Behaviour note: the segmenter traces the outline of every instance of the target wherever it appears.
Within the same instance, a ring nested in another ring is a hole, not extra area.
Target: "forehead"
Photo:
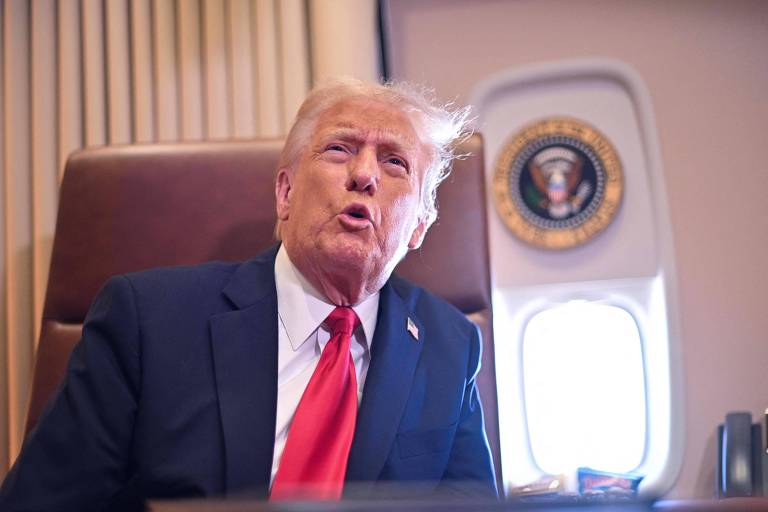
[[[415,148],[419,145],[419,135],[413,117],[391,105],[380,101],[368,99],[347,99],[339,102],[322,113],[318,119],[314,132],[315,138],[321,138],[338,134],[353,136],[384,143],[394,143]]]

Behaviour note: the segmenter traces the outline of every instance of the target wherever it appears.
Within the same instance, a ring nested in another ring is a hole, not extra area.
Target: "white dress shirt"
[[[271,478],[272,483],[277,471],[292,421],[302,395],[315,369],[323,349],[330,338],[330,332],[321,324],[336,306],[332,304],[307,281],[291,262],[284,247],[280,246],[275,263],[275,273],[278,307],[278,365],[276,430]],[[359,405],[361,400],[370,359],[370,353],[378,312],[379,292],[352,307],[361,322],[361,326],[354,331],[350,348],[356,371]]]

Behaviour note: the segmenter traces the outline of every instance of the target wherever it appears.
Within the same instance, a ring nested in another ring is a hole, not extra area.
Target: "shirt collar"
[[[275,276],[278,305],[278,311],[283,323],[293,350],[297,350],[323,322],[336,306],[328,301],[323,295],[312,286],[293,264],[287,254],[284,245],[281,245],[275,261]],[[370,350],[377,319],[380,292],[376,292],[360,303],[352,307],[360,320],[364,335],[366,348]]]

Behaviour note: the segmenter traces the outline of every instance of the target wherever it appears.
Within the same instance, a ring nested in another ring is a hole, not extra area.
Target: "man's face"
[[[421,142],[411,119],[404,113],[386,104],[371,100],[353,99],[340,102],[320,115],[308,145],[292,168],[279,170],[276,186],[278,216],[281,220],[281,236],[291,258],[301,270],[317,274],[359,273],[360,279],[370,281],[378,289],[408,249],[420,246],[427,224],[418,218],[421,190],[429,153]]]

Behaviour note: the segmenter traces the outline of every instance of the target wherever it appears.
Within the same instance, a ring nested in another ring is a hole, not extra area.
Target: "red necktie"
[[[323,323],[331,330],[331,336],[322,353],[318,364],[301,398],[294,417],[270,495],[270,500],[293,499],[332,500],[341,498],[349,453],[355,428],[357,409],[357,386],[355,369],[350,352],[351,334],[361,321],[350,307],[336,307]]]

